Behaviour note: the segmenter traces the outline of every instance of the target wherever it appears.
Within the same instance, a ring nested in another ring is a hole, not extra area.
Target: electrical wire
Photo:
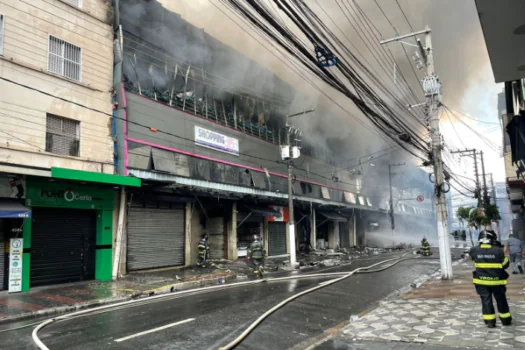
[[[418,144],[418,136],[414,134],[412,130],[406,126],[405,122],[398,118],[384,102],[368,88],[367,84],[341,60],[338,64],[339,71],[351,82],[354,89],[359,95],[366,94],[370,101],[374,101],[381,107],[371,109],[364,103],[363,99],[357,96],[338,78],[328,70],[318,66],[315,57],[293,37],[287,34],[287,30],[279,30],[280,36],[275,35],[266,25],[280,29],[278,23],[260,6],[256,0],[247,5],[242,5],[241,1],[229,0],[228,2],[235,7],[240,14],[245,17],[247,21],[255,24],[290,54],[294,56],[294,51],[290,47],[298,47],[302,55],[295,56],[305,67],[324,81],[354,101],[357,107],[367,116],[369,120],[387,136],[395,142],[401,145],[407,151],[418,158],[425,159],[421,156],[409,149],[407,145],[397,140],[397,135],[403,132],[407,132],[416,138],[406,143],[422,151],[425,156],[428,152],[424,143]],[[333,33],[324,27],[307,5],[299,1],[293,1],[289,3],[282,1],[276,1],[279,8],[284,11],[291,21],[314,43],[322,43],[322,38],[326,39],[325,32],[333,37]],[[336,54],[340,55],[339,51],[335,46],[333,50]],[[301,15],[296,12],[299,8]],[[257,13],[260,17],[253,15]],[[261,20],[266,21],[264,25]],[[252,6],[252,10],[247,9]]]

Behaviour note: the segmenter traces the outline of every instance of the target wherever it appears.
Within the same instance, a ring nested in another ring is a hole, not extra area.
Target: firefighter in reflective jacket
[[[494,328],[496,324],[496,316],[493,304],[492,295],[496,300],[500,320],[504,326],[511,325],[512,319],[506,297],[506,287],[508,275],[505,269],[509,267],[509,259],[504,255],[504,251],[498,241],[495,232],[490,230],[486,230],[481,232],[479,236],[479,246],[471,248],[469,255],[475,263],[475,270],[473,273],[473,282],[482,302],[482,310],[484,321],[489,328]]]
[[[209,248],[210,250],[208,243],[208,235],[206,234],[204,235],[203,235],[198,245],[198,259],[197,266],[203,267],[203,268],[207,267],[206,263],[209,255]]]
[[[430,245],[426,238],[422,238],[424,239],[421,242],[422,247],[421,248],[421,254],[424,256],[431,256]]]
[[[248,251],[248,256],[251,261],[253,265],[253,270],[254,274],[258,275],[262,275],[263,271],[264,259],[264,254],[263,247],[262,243],[257,235],[255,235],[254,240],[251,244]]]

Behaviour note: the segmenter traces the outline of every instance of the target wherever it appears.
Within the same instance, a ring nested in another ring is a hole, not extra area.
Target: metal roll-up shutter
[[[184,210],[182,206],[176,206],[160,208],[154,207],[148,202],[148,207],[131,207],[128,214],[127,235],[127,268],[129,271],[153,268],[184,265],[185,253],[185,243]]]
[[[349,222],[339,222],[340,245],[341,248],[346,248],[350,247],[349,227]]]
[[[0,290],[4,290],[4,281],[6,273],[5,254],[5,249],[7,248],[5,245],[5,232],[1,231],[0,232]]]
[[[278,255],[282,255],[287,253],[286,227],[286,222],[272,222],[268,224],[268,246],[269,250],[268,255],[273,256]]]
[[[95,279],[96,229],[96,211],[55,208],[33,208],[32,217],[32,223],[30,277],[30,287]]]
[[[207,221],[207,225],[206,229],[209,237],[208,239],[210,247],[210,259],[224,259],[224,217],[216,217],[214,218],[209,218]]]

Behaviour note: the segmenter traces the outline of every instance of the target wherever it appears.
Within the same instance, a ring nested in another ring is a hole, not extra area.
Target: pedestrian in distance
[[[506,245],[505,246],[505,254],[509,256],[513,271],[513,274],[518,274],[518,269],[520,274],[523,274],[522,262],[523,242],[516,238],[515,238],[513,234],[510,234]]]
[[[207,266],[207,260],[209,256],[209,250],[210,250],[208,242],[208,235],[204,234],[199,242],[198,247],[198,257],[197,266],[204,268],[208,267]]]
[[[495,232],[491,230],[484,230],[479,235],[479,245],[471,248],[469,255],[475,264],[475,270],[473,273],[473,282],[482,304],[482,312],[484,321],[488,328],[494,328],[496,325],[496,316],[492,298],[495,297],[500,319],[504,326],[508,326],[512,324],[512,318],[506,296],[506,286],[509,275],[505,270],[509,267],[509,259],[506,257],[503,249],[497,240],[497,236]]]
[[[253,266],[253,272],[257,277],[262,276],[264,268],[264,252],[262,243],[258,235],[254,235],[254,240],[251,244],[248,251],[248,256]]]

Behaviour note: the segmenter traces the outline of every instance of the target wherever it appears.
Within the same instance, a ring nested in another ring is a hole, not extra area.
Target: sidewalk
[[[210,285],[223,284],[236,279],[245,280],[253,277],[252,270],[247,259],[240,259],[234,262],[225,260],[215,261],[207,268],[203,269],[195,267],[158,269],[132,273],[117,281],[99,282],[93,281],[33,288],[27,293],[8,294],[7,292],[0,292],[0,324],[43,316],[52,315],[124,301],[137,298],[197,288]],[[286,258],[276,259],[266,259],[266,276],[279,277],[297,273],[308,273],[308,271],[320,271],[320,269],[349,264],[353,260],[361,258],[373,257],[385,254],[385,258],[400,254],[400,252],[369,248],[361,252],[351,251],[343,256],[328,252],[317,252],[308,256],[302,255],[303,263],[299,270],[292,270],[287,267]]]
[[[379,349],[397,349],[450,348],[454,347],[483,349],[504,348],[525,348],[525,298],[524,294],[525,280],[524,275],[511,275],[507,287],[507,295],[513,317],[513,326],[502,327],[499,320],[495,329],[488,329],[483,322],[479,298],[472,284],[472,262],[464,261],[454,267],[454,280],[450,281],[436,277],[426,282],[418,288],[391,300],[384,301],[374,310],[345,327],[336,337],[317,347],[319,349],[336,349],[329,344],[347,344],[341,348],[352,349],[368,348]],[[357,347],[357,343],[370,344],[370,347]]]
[[[10,322],[47,315],[51,315],[104,305],[146,296],[196,288],[208,285],[223,283],[236,278],[236,274],[227,269],[216,269],[212,268],[206,269],[189,268],[187,269],[169,269],[136,273],[130,274],[117,281],[99,282],[93,281],[33,288],[27,293],[8,294],[7,292],[0,292],[0,324]]]

